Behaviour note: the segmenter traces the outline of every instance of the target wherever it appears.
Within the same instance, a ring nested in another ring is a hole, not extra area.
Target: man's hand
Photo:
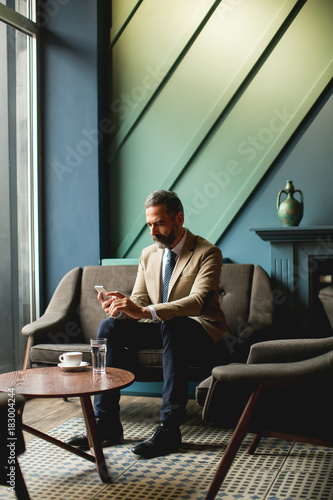
[[[102,303],[103,310],[111,316],[114,317],[118,316],[122,312],[126,313],[126,314],[134,319],[140,319],[144,318],[151,319],[151,313],[148,307],[142,307],[137,305],[126,296],[117,291],[115,292],[107,292],[107,300],[104,300],[102,293],[99,293],[98,298]]]

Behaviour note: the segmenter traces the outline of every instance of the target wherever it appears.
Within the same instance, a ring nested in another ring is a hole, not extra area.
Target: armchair
[[[106,317],[98,301],[94,285],[99,284],[110,290],[117,290],[129,296],[136,277],[137,265],[123,264],[119,265],[93,266],[73,269],[66,274],[58,285],[44,314],[37,320],[25,326],[22,330],[22,334],[27,337],[27,345],[24,368],[56,365],[60,354],[66,351],[78,350],[83,352],[83,360],[91,362],[89,340],[96,336],[99,322]],[[222,308],[225,313],[230,334],[217,345],[215,359],[211,360],[210,366],[199,366],[197,362],[190,369],[189,379],[195,381],[208,376],[213,366],[219,363],[246,360],[250,346],[253,342],[270,338],[273,315],[273,298],[269,276],[261,267],[250,264],[232,264],[228,263],[223,265],[220,284],[220,299]],[[162,381],[162,351],[157,349],[143,349],[137,352],[136,380],[145,381]]]
[[[236,427],[232,437],[221,460],[205,500],[214,499],[229,469],[246,434],[251,431],[255,434],[248,453],[254,454],[262,436],[272,436],[326,446],[333,447],[333,409],[330,395],[333,385],[333,337],[321,339],[296,339],[262,342],[252,346],[246,364],[234,364],[227,366],[218,366],[213,369],[210,386],[203,410],[203,419],[209,421],[218,420],[228,427]],[[332,325],[333,301],[333,287],[329,287],[319,294]]]

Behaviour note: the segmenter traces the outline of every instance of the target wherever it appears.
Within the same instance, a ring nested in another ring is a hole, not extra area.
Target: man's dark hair
[[[173,220],[178,212],[184,212],[183,206],[180,200],[175,192],[162,190],[158,190],[151,193],[147,198],[144,204],[145,209],[154,206],[161,204],[165,207],[166,211],[170,216]]]

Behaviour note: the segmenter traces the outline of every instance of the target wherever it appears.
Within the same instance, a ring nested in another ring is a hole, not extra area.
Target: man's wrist
[[[143,318],[148,319],[152,319],[152,316],[151,311],[149,307],[144,307],[142,308]]]

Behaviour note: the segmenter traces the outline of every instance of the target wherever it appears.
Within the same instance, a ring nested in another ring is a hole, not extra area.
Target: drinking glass
[[[95,339],[90,339],[93,373],[106,373],[106,360],[107,342],[107,338],[99,338]]]

